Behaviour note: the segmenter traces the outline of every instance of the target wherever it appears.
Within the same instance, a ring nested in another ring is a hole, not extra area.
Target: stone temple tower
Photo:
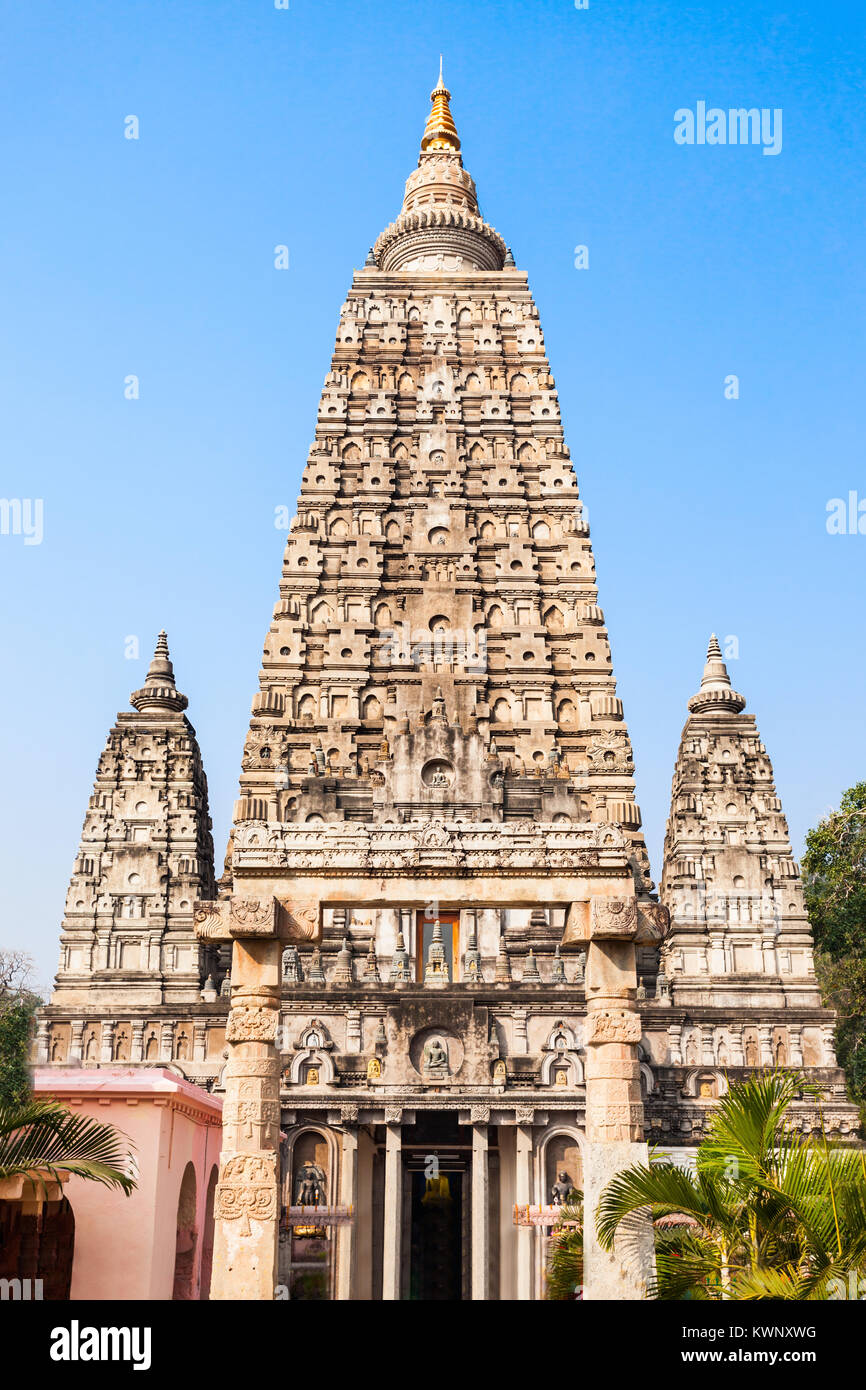
[[[654,890],[636,802],[632,750],[615,682],[589,535],[529,282],[498,233],[481,216],[441,73],[401,209],[354,275],[341,315],[259,671],[223,877],[213,883],[204,773],[162,644],[133,714],[119,717],[99,770],[68,904],[57,989],[40,1025],[39,1055],[50,1060],[165,1062],[225,1095],[212,1296],[272,1298],[275,1284],[303,1299],[530,1299],[543,1297],[547,1234],[537,1210],[580,1188],[590,1214],[611,1173],[646,1156],[646,1137],[689,1156],[731,1074],[777,1062],[806,1066],[825,1090],[827,1129],[846,1134],[857,1124],[831,1051],[832,1016],[820,1008],[796,868],[764,748],[713,644],[677,761],[660,902]],[[646,1243],[607,1257],[594,1242],[588,1222],[586,1298],[642,1296]],[[802,1102],[801,1124],[818,1125],[815,1105]]]
[[[120,713],[101,755],[70,883],[61,932],[61,959],[50,1006],[42,1011],[37,1037],[36,1061],[95,1062],[193,1063],[207,1054],[206,1022],[200,1016],[202,983],[209,967],[216,969],[216,955],[202,947],[193,932],[193,902],[213,890],[213,854],[206,781],[195,731],[184,713],[188,699],[177,690],[165,632],[161,632],[144,685],[130,696],[134,712]],[[224,1044],[224,1019],[218,1018],[210,1049],[218,1058]]]
[[[663,991],[670,1001],[669,1052],[671,1062],[695,1069],[787,1065],[819,1070],[824,1086],[845,1096],[833,1049],[834,1015],[823,1009],[813,970],[811,933],[786,822],[775,787],[772,766],[752,715],[744,713],[745,698],[733,690],[716,636],[711,637],[700,690],[688,701],[689,716],[684,728],[673,779],[671,811],[666,834],[662,893],[671,915],[671,931],[663,947]],[[713,1091],[717,1083],[710,1075],[705,1079]]]

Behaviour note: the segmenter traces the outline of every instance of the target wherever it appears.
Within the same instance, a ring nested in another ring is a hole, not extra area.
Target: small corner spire
[[[708,644],[706,661],[699,691],[687,702],[690,713],[711,712],[725,714],[737,714],[746,706],[746,699],[733,689],[717,636],[712,633]]]
[[[130,703],[139,711],[150,710],[177,713],[182,712],[188,705],[187,697],[177,690],[165,629],[158,633],[154,654],[143,687],[131,694]]]

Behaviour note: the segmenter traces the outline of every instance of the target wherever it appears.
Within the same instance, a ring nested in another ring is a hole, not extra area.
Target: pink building
[[[102,1069],[36,1068],[33,1090],[114,1126],[132,1140],[139,1184],[129,1198],[102,1185],[73,1176],[63,1186],[75,1222],[70,1299],[170,1300],[208,1298],[213,1244],[213,1210],[221,1136],[222,1101],[169,1070],[119,1067]]]

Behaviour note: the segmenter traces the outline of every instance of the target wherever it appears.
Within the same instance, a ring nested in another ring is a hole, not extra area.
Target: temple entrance
[[[403,1297],[411,1301],[458,1301],[470,1298],[470,1243],[471,1138],[465,1129],[457,1125],[455,1115],[419,1115],[419,1123],[405,1131],[403,1146],[404,1176],[404,1242]]]

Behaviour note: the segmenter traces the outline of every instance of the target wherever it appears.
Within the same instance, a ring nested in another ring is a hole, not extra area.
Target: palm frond
[[[113,1126],[84,1115],[76,1115],[54,1100],[33,1099],[21,1105],[0,1105],[0,1179],[22,1175],[39,1182],[41,1174],[48,1174],[58,1181],[63,1173],[74,1174],[122,1190],[128,1195],[136,1187],[136,1180],[132,1175],[132,1142]]]

